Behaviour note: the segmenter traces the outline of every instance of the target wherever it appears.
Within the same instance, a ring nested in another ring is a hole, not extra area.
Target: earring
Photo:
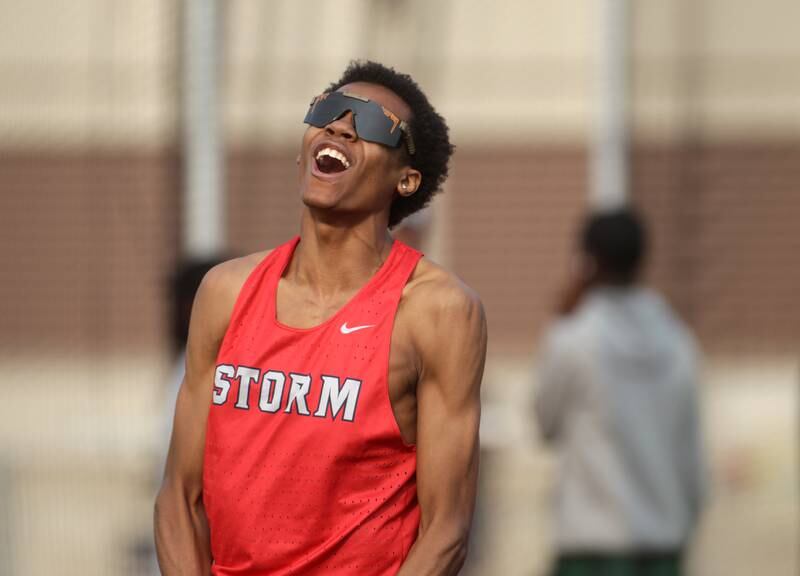
[[[401,186],[401,187],[403,191],[407,191],[408,187],[408,184],[404,182]]]

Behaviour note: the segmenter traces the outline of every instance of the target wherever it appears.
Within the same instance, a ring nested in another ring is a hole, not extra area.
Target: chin
[[[339,200],[339,195],[333,190],[328,187],[320,187],[311,185],[303,187],[301,193],[301,198],[304,205],[311,208],[322,209],[330,209],[335,208]]]

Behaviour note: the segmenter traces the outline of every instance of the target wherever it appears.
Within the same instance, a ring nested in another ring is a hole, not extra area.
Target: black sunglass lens
[[[361,100],[357,98],[350,97],[338,92],[334,92],[323,98],[318,98],[308,111],[304,122],[320,128],[324,127],[349,111],[353,112],[356,133],[362,139],[392,147],[398,146],[402,136],[402,131],[399,126],[395,126],[393,120],[385,114],[381,106],[374,102]]]
[[[397,146],[401,136],[401,131],[398,126],[392,131],[393,122],[390,118],[386,116],[378,104],[366,110],[360,111],[356,114],[355,123],[357,132],[360,138],[392,147]]]

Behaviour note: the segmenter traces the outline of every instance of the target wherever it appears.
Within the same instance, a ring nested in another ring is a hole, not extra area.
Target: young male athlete
[[[478,297],[456,278],[390,236],[388,228],[424,206],[444,181],[452,149],[446,125],[411,78],[372,62],[350,64],[341,79],[311,103],[299,158],[299,186],[304,206],[299,237],[275,249],[230,261],[213,269],[203,281],[194,306],[189,339],[186,374],[178,400],[169,459],[154,516],[160,567],[165,575],[455,575],[464,562],[475,495],[478,464],[479,391],[486,350],[486,324]]]

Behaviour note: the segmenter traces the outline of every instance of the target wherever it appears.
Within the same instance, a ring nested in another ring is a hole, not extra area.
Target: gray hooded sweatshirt
[[[535,396],[535,411],[542,436],[557,445],[561,457],[556,499],[557,541],[560,551],[612,553],[673,551],[682,548],[696,524],[705,491],[705,470],[698,412],[697,355],[693,337],[659,296],[645,288],[595,288],[572,315],[559,321],[547,332],[538,365],[538,383]]]

